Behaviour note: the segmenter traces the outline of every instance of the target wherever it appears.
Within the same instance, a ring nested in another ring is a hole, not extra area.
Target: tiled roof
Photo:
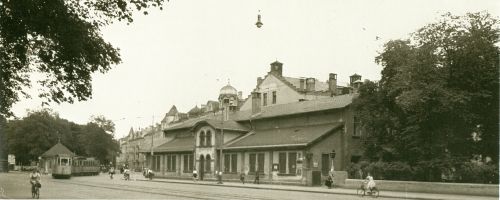
[[[256,114],[252,116],[251,110],[246,110],[242,111],[232,112],[228,115],[230,120],[223,123],[226,130],[226,125],[228,125],[228,128],[232,128],[233,122],[229,121],[236,121],[236,125],[238,121],[245,121],[257,119],[267,118],[291,115],[319,111],[336,109],[343,108],[351,104],[354,97],[354,95],[350,94],[348,95],[341,95],[327,98],[284,104],[279,104],[270,106],[262,107],[261,112]],[[189,119],[165,129],[165,131],[180,129],[189,128],[193,127],[196,123],[206,120],[211,120],[220,122],[221,113],[214,114],[216,115],[211,114]]]
[[[273,117],[305,113],[326,110],[336,109],[345,107],[351,104],[354,97],[355,96],[350,94],[348,95],[342,95],[336,96],[329,98],[325,98],[314,100],[296,102],[285,104],[279,104],[270,106],[262,107],[261,112],[256,114],[252,116],[252,119],[268,118]],[[240,121],[247,120],[243,114],[241,119],[235,119],[236,121]]]
[[[332,123],[328,124],[317,125],[275,129],[257,130],[253,131],[253,134],[249,134],[243,137],[239,140],[230,144],[225,147],[227,149],[237,149],[260,148],[282,147],[289,146],[307,146],[321,137],[329,133],[333,130],[342,127],[342,123]]]
[[[60,143],[58,143],[50,148],[49,150],[42,154],[42,157],[49,157],[61,154],[66,154],[71,156],[75,156],[76,155],[72,152],[65,146],[59,142]]]
[[[195,140],[194,142],[194,137],[190,136],[187,136],[183,137],[179,137],[172,140],[156,147],[154,147],[154,152],[173,152],[188,151],[192,151],[194,150]]]

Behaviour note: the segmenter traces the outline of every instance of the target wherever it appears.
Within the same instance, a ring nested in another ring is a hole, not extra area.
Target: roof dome
[[[233,95],[237,95],[238,92],[237,91],[235,88],[228,84],[228,85],[225,86],[220,89],[220,95],[228,95],[226,94]]]

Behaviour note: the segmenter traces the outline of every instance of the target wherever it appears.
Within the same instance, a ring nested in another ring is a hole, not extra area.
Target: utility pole
[[[151,135],[151,164],[150,168],[152,169],[154,164],[153,161],[153,156],[154,154],[153,150],[154,134],[154,116],[153,114],[152,119]]]

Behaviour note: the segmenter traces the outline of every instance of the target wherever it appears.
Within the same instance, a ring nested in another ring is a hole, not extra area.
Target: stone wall
[[[403,181],[376,180],[377,187],[382,191],[399,191],[416,192],[429,193],[452,194],[472,195],[489,196],[499,196],[499,185],[489,184],[482,184],[460,183],[451,183],[429,182]],[[345,185],[341,185],[341,187],[346,188],[350,188],[354,189],[359,187],[362,181],[363,180],[357,179],[348,179],[345,181]]]

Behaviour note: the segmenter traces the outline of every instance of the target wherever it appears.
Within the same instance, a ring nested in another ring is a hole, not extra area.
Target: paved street
[[[159,179],[152,181],[145,181],[143,177],[139,174],[134,174],[131,181],[121,180],[122,176],[118,173],[112,181],[107,175],[103,174],[98,176],[91,176],[73,177],[70,179],[54,179],[46,174],[42,178],[41,198],[46,199],[249,199],[265,200],[278,199],[284,199],[288,200],[297,199],[363,199],[370,198],[353,195],[355,192],[351,190],[338,188],[331,190],[325,188],[315,187],[283,186],[275,185],[260,185],[246,184],[245,186],[235,183],[225,183],[222,187],[211,182],[199,182],[194,184],[190,181]],[[22,199],[31,198],[30,187],[28,180],[28,173],[14,172],[8,173],[0,173],[0,198],[7,198]],[[404,199],[412,197],[419,199],[497,199],[493,197],[484,197],[456,195],[424,194],[407,193],[407,197],[400,192],[383,191],[384,196],[377,199]]]
[[[259,200],[282,199],[361,199],[361,197],[350,195],[327,194],[271,190],[229,187],[217,187],[199,184],[187,184],[141,181],[127,181],[121,180],[120,174],[111,181],[107,175],[76,177],[69,179],[53,179],[45,174],[42,178],[41,198],[60,199],[74,198],[111,199],[198,199],[255,199]],[[0,174],[0,186],[3,191],[1,198],[31,198],[30,187],[27,173],[13,172]]]

